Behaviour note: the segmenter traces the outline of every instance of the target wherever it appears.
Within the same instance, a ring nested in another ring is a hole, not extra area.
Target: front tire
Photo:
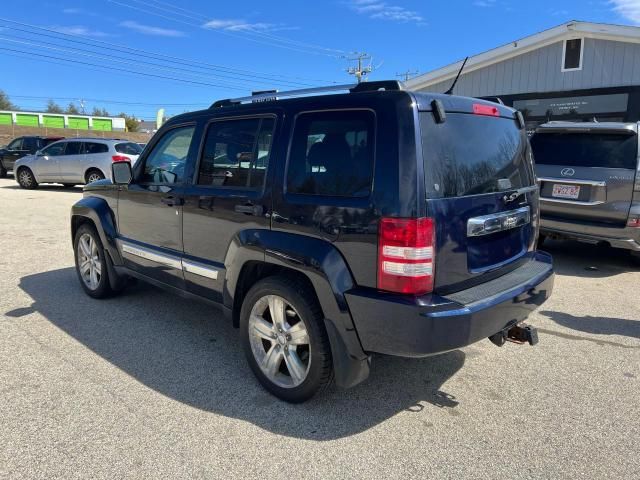
[[[82,224],[77,231],[74,240],[74,251],[76,271],[82,287],[86,294],[94,298],[100,299],[109,297],[114,293],[110,286],[104,249],[97,232],[93,226],[88,224]]]
[[[35,177],[30,169],[26,167],[21,167],[17,172],[17,180],[20,186],[25,189],[34,189],[38,187],[38,184]]]
[[[104,179],[105,177],[102,172],[96,169],[92,169],[87,172],[85,178],[86,184],[88,184]]]
[[[246,295],[241,308],[240,323],[242,343],[249,365],[264,388],[277,397],[291,403],[300,403],[309,399],[329,385],[333,378],[332,355],[322,313],[312,293],[297,282],[281,277],[269,277],[255,284]]]

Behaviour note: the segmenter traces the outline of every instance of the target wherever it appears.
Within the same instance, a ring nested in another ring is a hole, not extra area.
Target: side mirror
[[[35,155],[39,157],[44,156],[43,152],[41,150],[37,150],[35,153]]]
[[[121,161],[112,163],[112,180],[114,184],[123,185],[128,185],[132,181],[133,175],[131,166],[130,162],[126,161]]]

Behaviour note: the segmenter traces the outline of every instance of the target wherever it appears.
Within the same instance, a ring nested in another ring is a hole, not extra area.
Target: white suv
[[[26,156],[18,160],[14,167],[15,177],[20,186],[27,189],[32,189],[37,187],[39,183],[61,183],[66,187],[71,187],[78,184],[86,184],[106,178],[110,178],[112,162],[128,161],[134,164],[142,150],[137,143],[126,140],[91,138],[75,138],[58,141],[49,145],[35,154]]]

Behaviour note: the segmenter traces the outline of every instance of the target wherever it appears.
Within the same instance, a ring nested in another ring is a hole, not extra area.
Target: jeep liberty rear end
[[[423,356],[458,348],[489,336],[499,345],[509,338],[509,331],[549,297],[553,283],[551,256],[535,250],[538,231],[538,191],[535,181],[531,152],[521,118],[510,108],[477,99],[414,93],[416,108],[417,162],[417,219],[383,218],[380,223],[379,242],[378,288],[395,292],[374,295],[357,289],[346,294],[356,327],[365,350],[405,356]],[[522,340],[534,330],[517,328],[511,333]],[[405,155],[401,161],[414,162],[412,155]]]

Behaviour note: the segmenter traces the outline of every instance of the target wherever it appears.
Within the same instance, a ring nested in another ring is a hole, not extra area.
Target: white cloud
[[[294,30],[298,27],[289,27],[281,24],[263,23],[264,22],[251,23],[244,20],[234,19],[212,19],[204,24],[203,27],[208,29],[230,31],[248,31],[273,32],[287,30]]]
[[[420,25],[425,25],[425,20],[418,12],[407,9],[403,7],[391,4],[385,1],[377,0],[351,0],[348,4],[350,8],[359,14],[368,16],[369,18],[387,20],[402,23],[414,23]]]
[[[475,1],[474,1],[473,5],[478,7],[489,8],[496,6],[496,0],[477,0]]]
[[[621,16],[626,19],[636,24],[640,24],[640,0],[610,0],[609,3],[613,6],[613,10]]]
[[[101,37],[106,37],[113,36],[107,33],[97,30],[93,30],[87,27],[83,26],[51,26],[50,28],[55,31],[61,33],[66,34],[100,38]]]
[[[118,25],[146,35],[162,36],[167,37],[181,37],[186,36],[184,32],[177,30],[169,29],[158,27],[141,24],[134,21],[129,20],[121,22],[121,23]]]

